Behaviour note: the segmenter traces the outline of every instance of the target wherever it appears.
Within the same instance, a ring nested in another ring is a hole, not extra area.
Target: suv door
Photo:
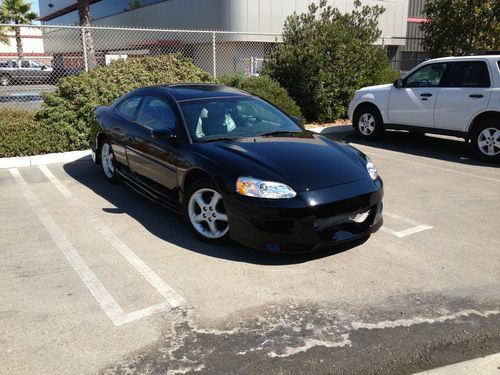
[[[447,62],[425,64],[421,67],[403,79],[403,88],[392,87],[389,98],[388,111],[389,123],[432,128],[434,125],[434,108],[441,81],[448,66]]]
[[[170,104],[162,98],[154,96],[144,96],[136,120],[136,125],[129,135],[127,151],[127,155],[130,169],[136,174],[147,179],[147,183],[157,190],[166,191],[167,195],[172,195],[177,187],[177,159],[178,149],[172,142],[170,137],[155,138],[152,131],[171,131],[171,135],[175,133],[176,121],[175,115]]]
[[[436,101],[434,118],[436,128],[465,132],[472,118],[478,113],[487,108],[488,103],[491,95],[491,79],[487,62],[479,60],[466,60],[454,62],[445,75]]]

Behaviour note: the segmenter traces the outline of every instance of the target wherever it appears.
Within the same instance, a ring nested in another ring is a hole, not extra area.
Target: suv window
[[[490,87],[490,78],[487,65],[484,61],[462,61],[462,62],[454,62],[446,76],[443,85],[447,87]]]
[[[151,96],[145,97],[138,114],[136,122],[151,129],[157,129],[174,128],[175,124],[175,115],[167,102],[159,98]]]
[[[31,61],[31,66],[32,68],[41,69],[42,65],[39,63],[35,61]]]
[[[21,61],[21,68],[30,68],[30,61],[28,61],[24,60],[26,61]]]
[[[438,87],[448,64],[446,63],[435,63],[433,64],[429,64],[422,67],[404,79],[404,87]]]
[[[118,105],[117,109],[116,109],[118,113],[130,119],[134,119],[139,104],[142,98],[138,96],[126,99]]]

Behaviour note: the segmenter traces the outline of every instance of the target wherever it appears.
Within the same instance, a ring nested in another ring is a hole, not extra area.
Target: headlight
[[[369,174],[372,179],[372,180],[376,180],[378,176],[378,172],[376,167],[374,163],[368,157],[368,162],[366,163],[366,167]]]
[[[241,195],[258,198],[277,199],[286,199],[296,197],[296,192],[292,188],[285,184],[271,181],[264,181],[257,179],[246,177],[239,177],[237,181],[236,188],[237,192]]]

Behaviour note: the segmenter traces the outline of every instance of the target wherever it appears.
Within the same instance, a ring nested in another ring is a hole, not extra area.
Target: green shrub
[[[66,151],[67,145],[63,136],[52,129],[36,121],[34,111],[10,109],[2,109],[0,119],[0,157],[26,156],[53,152]]]
[[[63,137],[68,149],[79,149],[88,147],[94,132],[94,109],[100,105],[108,105],[122,95],[134,89],[145,86],[159,84],[187,82],[211,82],[211,76],[193,64],[191,60],[183,58],[177,55],[161,55],[163,56],[144,57],[114,62],[108,67],[101,67],[93,69],[86,73],[61,79],[58,83],[56,92],[44,94],[44,102],[36,117],[43,125],[51,127],[55,133]]]
[[[244,75],[245,74],[240,72],[233,75],[220,77],[217,81],[221,84],[238,88],[250,92],[267,100],[277,106],[290,116],[302,117],[300,109],[293,99],[289,96],[287,91],[277,82],[272,79],[268,76],[258,76],[248,77]]]
[[[283,43],[277,45],[265,60],[264,72],[280,83],[295,100],[308,120],[315,121],[332,121],[345,115],[350,100],[355,90],[368,85],[378,84],[390,78],[386,52],[374,44],[379,37],[378,19],[385,9],[378,6],[362,6],[358,0],[354,2],[354,10],[348,14],[326,5],[326,0],[321,0],[319,7],[313,3],[309,7],[308,13],[289,15],[285,24],[283,34]]]

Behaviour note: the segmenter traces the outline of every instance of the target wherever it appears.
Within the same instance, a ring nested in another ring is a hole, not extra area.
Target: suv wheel
[[[500,119],[489,119],[491,120],[486,120],[480,123],[478,127],[474,130],[472,138],[472,144],[473,144],[477,155],[482,159],[488,161],[500,161]]]
[[[227,213],[225,209],[223,200],[221,195],[212,181],[207,178],[203,178],[190,185],[187,190],[184,206],[184,215],[188,223],[196,236],[204,241],[216,244],[226,242],[229,237],[229,222]]]
[[[6,86],[10,85],[11,81],[9,76],[7,75],[1,75],[0,78],[0,86]]]
[[[383,134],[384,130],[383,121],[381,116],[378,110],[371,106],[363,106],[356,110],[353,121],[354,128],[357,136],[363,139],[377,139]]]

